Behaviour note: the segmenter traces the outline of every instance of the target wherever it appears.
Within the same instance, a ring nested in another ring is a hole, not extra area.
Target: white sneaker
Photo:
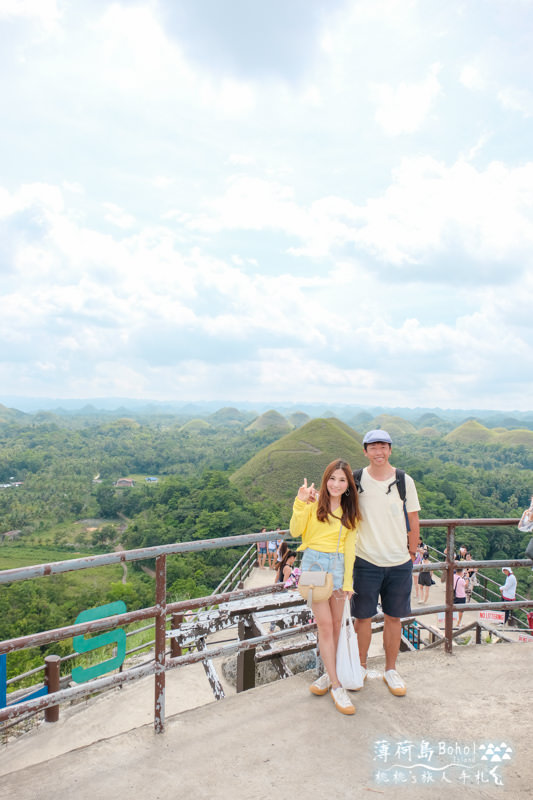
[[[344,688],[340,686],[336,688],[331,688],[330,692],[334,701],[337,710],[341,713],[347,715],[353,715],[355,712],[355,708],[349,698]]]
[[[396,670],[389,670],[384,672],[383,679],[387,685],[391,693],[396,696],[404,696],[406,693],[406,687],[404,681]]]
[[[318,696],[326,695],[331,686],[331,682],[327,673],[328,672],[324,672],[310,687],[310,692]]]

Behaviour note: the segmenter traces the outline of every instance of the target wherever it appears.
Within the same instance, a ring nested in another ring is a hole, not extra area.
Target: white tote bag
[[[358,643],[356,634],[353,625],[350,612],[350,602],[346,596],[343,612],[341,627],[337,649],[336,658],[336,668],[337,676],[342,687],[349,690],[357,690],[363,687],[363,679],[359,657]]]

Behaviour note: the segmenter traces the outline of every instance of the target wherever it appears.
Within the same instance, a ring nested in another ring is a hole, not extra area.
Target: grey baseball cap
[[[366,433],[363,439],[363,445],[378,442],[383,442],[387,443],[392,444],[392,440],[391,437],[387,431],[382,429],[375,429]]]

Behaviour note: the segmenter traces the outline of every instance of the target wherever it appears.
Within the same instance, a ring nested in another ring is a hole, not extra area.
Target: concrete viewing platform
[[[533,782],[531,751],[533,720],[531,715],[533,648],[530,644],[502,644],[456,647],[452,656],[439,650],[401,653],[398,666],[409,690],[404,698],[392,697],[381,678],[382,657],[371,659],[372,674],[360,692],[351,694],[358,711],[353,718],[338,714],[329,696],[315,697],[307,689],[314,676],[308,672],[167,716],[165,733],[155,734],[151,722],[137,727],[138,691],[153,693],[153,678],[139,682],[143,685],[109,693],[62,717],[58,723],[45,724],[4,746],[0,753],[0,797],[15,800],[48,800],[75,797],[80,800],[129,800],[133,797],[156,799],[183,796],[222,799],[270,800],[273,794],[288,799],[303,792],[308,798],[352,798],[380,795],[435,799],[460,797],[530,799]],[[98,734],[97,716],[102,720],[123,714],[123,724],[132,728],[114,735]],[[197,685],[190,666],[173,671],[183,687]],[[86,714],[91,714],[91,742],[80,746],[77,732],[87,726]],[[45,744],[47,736],[63,738],[63,753],[56,755]]]

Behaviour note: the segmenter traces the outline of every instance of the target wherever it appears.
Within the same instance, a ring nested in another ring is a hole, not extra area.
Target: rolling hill
[[[410,422],[401,417],[385,414],[381,414],[373,419],[368,426],[368,430],[376,428],[379,429],[385,429],[391,436],[394,442],[395,439],[405,435],[415,433],[417,428]]]
[[[335,418],[314,419],[268,446],[259,452],[231,476],[231,480],[240,488],[246,490],[256,499],[270,498],[291,503],[304,477],[318,485],[325,466],[336,458],[343,458],[349,461],[353,469],[367,464],[361,443],[361,436],[346,424]]]
[[[529,448],[533,448],[533,431],[522,429],[509,430],[505,428],[497,428],[489,429],[484,426],[475,420],[468,420],[457,428],[450,432],[444,439],[450,442],[457,442],[465,444],[479,443],[488,444],[496,444],[505,447],[514,447],[523,445]]]
[[[257,417],[246,429],[248,431],[258,431],[269,430],[274,428],[281,431],[288,431],[292,430],[292,426],[285,417],[275,410],[270,410]]]

